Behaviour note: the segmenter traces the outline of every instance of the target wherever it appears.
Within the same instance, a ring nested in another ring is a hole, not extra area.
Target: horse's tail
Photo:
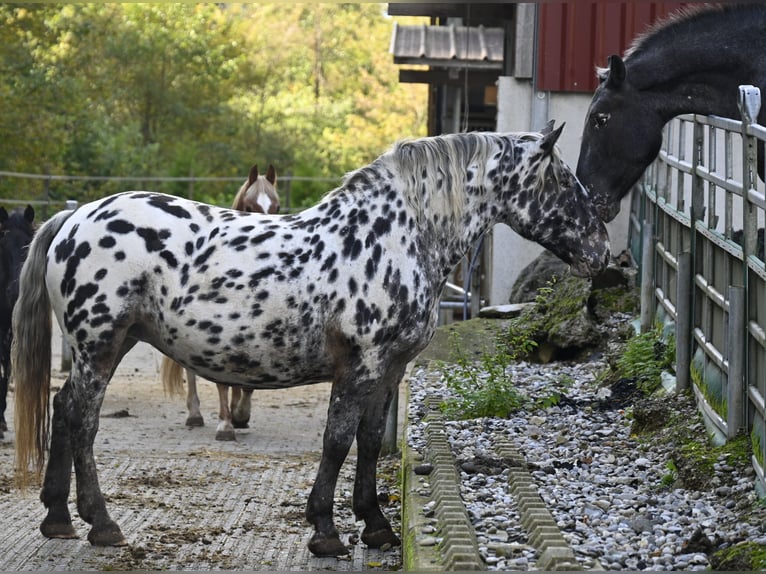
[[[160,376],[163,384],[163,388],[166,395],[183,395],[182,365],[164,355],[160,369]]]
[[[19,281],[19,297],[14,308],[12,320],[14,337],[12,345],[12,372],[15,384],[16,483],[23,490],[29,483],[31,462],[38,481],[42,472],[49,435],[49,403],[51,364],[51,345],[52,329],[50,301],[45,279],[47,253],[56,235],[73,211],[62,211],[51,218],[39,229],[30,245],[27,258],[22,268]]]

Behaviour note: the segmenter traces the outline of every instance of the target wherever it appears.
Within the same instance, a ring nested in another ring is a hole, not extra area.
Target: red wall
[[[645,31],[651,23],[685,5],[677,2],[663,3],[626,2],[612,3],[575,1],[563,3],[539,3],[537,80],[536,89],[546,91],[593,92],[598,84],[595,73],[595,66],[605,67],[608,55],[622,54],[635,37]]]

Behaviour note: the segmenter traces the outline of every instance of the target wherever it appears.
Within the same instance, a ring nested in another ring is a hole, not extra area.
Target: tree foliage
[[[30,173],[102,176],[245,176],[251,163],[275,164],[281,174],[335,177],[372,161],[398,138],[425,135],[425,87],[397,83],[398,73],[388,49],[393,21],[386,16],[382,4],[0,4],[0,170]],[[132,182],[52,182],[49,191],[53,198],[87,200],[137,185]],[[0,198],[40,199],[43,193],[41,182],[0,177]],[[194,198],[226,205],[238,184],[195,184]],[[313,204],[328,184],[295,184],[290,191],[293,206]],[[186,196],[189,185],[156,184],[143,186]]]

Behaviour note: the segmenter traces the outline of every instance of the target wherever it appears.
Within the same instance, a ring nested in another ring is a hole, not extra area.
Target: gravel
[[[757,501],[752,467],[735,468],[725,459],[717,460],[710,488],[700,491],[679,487],[674,483],[668,443],[631,436],[630,410],[611,404],[608,389],[598,387],[596,376],[606,368],[603,358],[583,363],[553,363],[545,365],[517,362],[509,367],[518,390],[529,399],[526,407],[506,419],[486,418],[447,422],[448,436],[460,471],[462,496],[476,532],[481,554],[490,570],[534,570],[538,552],[529,545],[507,483],[507,473],[493,448],[498,437],[504,437],[521,452],[551,514],[583,569],[630,570],[703,570],[711,568],[709,553],[745,540],[766,544],[766,510]],[[429,370],[421,369],[411,378],[408,442],[416,451],[425,452],[422,417],[424,397],[435,394],[450,396],[443,377],[433,363]],[[557,392],[563,394],[557,404],[544,408],[537,406]],[[691,406],[690,425],[699,425],[699,433],[706,432]],[[667,398],[668,402],[691,402],[689,398]]]

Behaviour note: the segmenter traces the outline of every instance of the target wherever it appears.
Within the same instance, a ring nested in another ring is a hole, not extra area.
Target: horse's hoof
[[[233,430],[226,430],[222,431],[217,431],[216,434],[215,439],[219,441],[236,441],[236,437]]]
[[[391,547],[396,547],[402,545],[399,537],[395,535],[392,529],[388,528],[384,528],[373,532],[363,531],[361,539],[364,544],[371,548],[380,548],[387,544]]]
[[[111,546],[116,547],[127,546],[127,541],[116,524],[111,524],[97,530],[96,528],[92,528],[88,535],[88,541],[94,546]]]
[[[349,554],[349,550],[340,540],[337,534],[330,537],[317,533],[315,533],[309,542],[308,547],[312,554],[318,557],[323,557],[344,556]]]
[[[41,525],[40,528],[41,533],[47,538],[56,539],[74,539],[79,538],[72,524],[70,523],[49,523],[44,521]]]
[[[191,427],[200,427],[204,426],[204,418],[200,415],[195,415],[193,416],[188,416],[185,422],[185,425]]]
[[[249,428],[248,420],[242,421],[232,420],[232,425],[236,428],[240,429]]]

